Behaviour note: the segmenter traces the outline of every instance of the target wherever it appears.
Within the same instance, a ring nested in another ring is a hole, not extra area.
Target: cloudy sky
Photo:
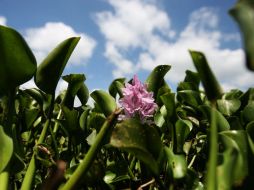
[[[77,0],[73,1],[61,0],[40,0],[36,1],[32,0],[21,1],[17,0],[0,0],[0,24],[15,28],[23,35],[36,56],[38,63],[61,41],[71,36],[81,36],[81,39],[63,74],[78,73],[84,73],[87,78],[86,83],[90,89],[106,89],[114,78],[123,76],[129,79],[136,73],[143,81],[155,66],[161,64],[168,64],[173,66],[166,77],[173,90],[185,75],[185,70],[195,70],[188,52],[189,49],[201,51],[205,53],[210,64],[225,90],[236,88],[244,90],[253,85],[254,77],[245,67],[240,35],[237,26],[228,14],[228,10],[233,6],[235,0],[222,1],[218,0],[104,0]],[[65,82],[60,82],[58,89],[62,89],[66,86]],[[25,87],[33,86],[33,82],[28,82]]]

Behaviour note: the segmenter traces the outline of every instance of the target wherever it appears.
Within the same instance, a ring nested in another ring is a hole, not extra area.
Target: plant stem
[[[21,188],[21,190],[27,190],[32,189],[32,184],[34,177],[36,169],[36,166],[35,153],[33,153],[32,157],[28,166],[28,168],[25,175]],[[47,119],[40,136],[38,142],[37,141],[36,145],[39,144],[43,143],[43,142],[45,139],[48,128],[50,123],[50,119]]]
[[[23,181],[21,186],[21,190],[28,190],[32,189],[32,182],[33,182],[36,170],[36,166],[35,153],[33,153],[32,157],[29,164]],[[50,124],[51,116],[52,113],[54,108],[54,99],[55,95],[53,94],[51,97],[51,101],[49,110],[47,114],[47,119],[44,125],[38,141],[37,140],[36,145],[39,144],[43,143],[45,139],[47,132],[48,129]]]
[[[206,184],[207,190],[216,190],[217,188],[217,177],[216,173],[217,165],[217,149],[218,138],[216,120],[215,111],[215,104],[212,104],[211,118],[210,135],[210,141],[209,154],[209,158],[207,168]]]
[[[106,135],[111,128],[114,121],[117,115],[120,113],[119,110],[117,110],[111,114],[104,123],[101,129],[96,137],[94,144],[92,145],[85,156],[84,160],[81,162],[75,171],[70,178],[66,183],[61,190],[68,190],[75,189],[75,188],[82,177],[89,169],[94,159],[97,154],[98,150],[100,150],[101,144]]]

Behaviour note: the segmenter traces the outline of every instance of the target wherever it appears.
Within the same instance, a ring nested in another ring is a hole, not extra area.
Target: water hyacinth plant
[[[44,60],[37,66],[36,59],[24,39],[16,30],[0,25],[0,190],[19,189],[25,190],[34,189],[52,190],[89,189],[148,189],[195,190],[206,189],[213,190],[217,189],[222,190],[254,189],[254,89],[250,88],[245,92],[235,89],[228,92],[224,92],[212,71],[204,54],[197,51],[189,51],[197,72],[187,70],[183,81],[179,82],[175,92],[170,87],[164,77],[171,67],[167,65],[157,65],[143,84],[135,74],[130,84],[123,78],[117,78],[109,86],[108,92],[103,90],[97,90],[90,92],[85,83],[86,78],[84,74],[73,74],[62,76],[63,71],[80,38],[76,37],[68,38],[54,48]],[[246,55],[246,65],[252,70],[252,59],[253,55],[250,42],[253,38],[253,2],[249,0],[240,0],[231,11],[243,31]],[[55,94],[56,87],[61,77],[68,83],[67,89],[59,94]],[[22,90],[19,86],[32,78],[38,88]],[[79,99],[82,104],[77,107],[73,106],[75,97]],[[94,101],[94,105],[87,104],[90,96]],[[199,90],[202,83],[204,90]],[[248,11],[247,17],[243,10]]]

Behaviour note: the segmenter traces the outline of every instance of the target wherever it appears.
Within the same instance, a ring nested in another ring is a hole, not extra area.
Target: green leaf
[[[225,150],[233,149],[237,150],[238,154],[238,155],[235,162],[234,161],[233,177],[233,181],[238,184],[241,183],[248,174],[249,169],[248,164],[248,140],[246,131],[242,130],[232,130],[230,131],[224,131],[219,133],[220,136]]]
[[[12,157],[13,153],[13,142],[11,138],[7,135],[6,135],[2,126],[0,125],[0,156],[0,174],[3,171],[8,164]]]
[[[140,121],[136,119],[127,119],[122,122],[117,124],[113,131],[111,136],[110,143],[113,147],[119,148],[128,152],[135,155],[139,159],[144,162],[147,166],[155,175],[159,175],[159,167],[157,161],[156,161],[159,157],[162,150],[161,148],[162,146],[160,139],[157,132],[149,126],[140,123]]]
[[[225,131],[230,129],[230,126],[227,120],[226,119],[219,111],[215,110],[214,109],[214,113],[216,118],[216,124],[219,132],[221,131]],[[209,121],[211,124],[211,114],[212,108],[206,105],[201,105],[203,106],[199,106],[200,111],[203,113],[203,114]]]
[[[95,101],[100,109],[105,115],[105,116],[109,116],[112,112],[116,110],[117,106],[117,105],[114,98],[106,92],[102,90],[96,90],[91,93],[91,96]]]
[[[42,62],[39,66],[36,73],[35,78],[35,82],[38,87],[43,91],[50,94],[54,94],[55,92],[56,87],[64,69],[73,51],[77,44],[80,39],[80,37],[73,37],[65,40],[59,44],[56,48],[52,50],[49,54]]]
[[[115,79],[110,85],[109,88],[109,92],[112,97],[116,98],[117,92],[120,96],[121,97],[122,97],[122,93],[121,88],[125,88],[124,87],[125,78],[117,78],[119,79]]]
[[[176,153],[180,154],[184,153],[183,148],[183,144],[184,146],[185,141],[189,134],[192,128],[192,123],[190,121],[186,120],[177,120],[175,128],[176,130]]]
[[[180,179],[185,177],[187,173],[187,164],[184,155],[178,155],[174,154],[172,150],[170,148],[166,147],[164,147],[168,161],[168,163],[169,171],[172,172],[174,180],[175,179]]]
[[[63,76],[63,80],[64,80],[69,83],[68,84],[67,90],[65,94],[65,96],[63,100],[62,104],[66,106],[70,109],[73,108],[74,102],[75,97],[80,89],[84,83],[85,79],[86,79],[84,74],[71,74],[69,75]]]
[[[190,90],[181,90],[183,91],[178,91],[177,95],[177,99],[184,104],[188,104],[187,105],[195,107],[195,108],[198,107],[198,106],[203,104],[200,96],[200,93],[196,91]]]
[[[13,90],[13,89],[31,79],[36,71],[36,60],[32,52],[23,38],[18,32],[11,28],[0,25],[0,95],[6,94],[8,90]]]
[[[72,110],[65,106],[62,106],[63,115],[64,115],[66,123],[66,125],[70,132],[71,132],[75,131],[79,129],[78,111],[74,109],[72,109]]]
[[[198,72],[203,85],[207,96],[209,100],[215,100],[221,97],[222,93],[222,90],[215,76],[210,68],[206,59],[203,53],[195,51],[190,51],[191,56],[194,64]]]
[[[157,97],[158,90],[164,85],[164,77],[166,73],[170,70],[171,66],[169,65],[160,65],[156,67],[155,67],[153,71],[150,74],[146,80],[147,87],[148,91],[152,91],[154,93],[154,97]]]
[[[246,57],[246,65],[249,69],[253,71],[254,69],[254,24],[253,26],[254,20],[254,2],[251,0],[239,0],[235,5],[230,11],[229,13],[231,14],[238,24],[241,30],[244,44],[244,48]]]
[[[254,121],[254,102],[251,103],[250,103],[243,109],[242,113],[242,117],[245,123],[250,123],[248,122]]]
[[[160,97],[166,109],[168,119],[169,119],[175,116],[175,94],[173,93],[167,93],[161,96]]]
[[[200,80],[199,74],[195,72],[193,72],[189,70],[188,70],[185,72],[186,74],[184,81],[184,82],[191,83],[197,88],[199,88]]]
[[[229,190],[231,190],[233,185],[234,177],[235,163],[237,160],[238,152],[235,148],[231,147],[233,148],[228,148],[227,150],[223,152],[222,156],[223,160],[223,162],[221,165],[217,166],[217,173],[218,179],[217,177],[218,183],[218,189]]]
[[[86,105],[87,102],[89,98],[89,91],[86,85],[83,83],[79,90],[78,89],[77,95],[82,105]]]
[[[217,100],[217,102],[218,110],[223,114],[227,116],[231,116],[233,114],[239,109],[241,105],[241,101],[237,99],[228,100],[224,99],[219,99],[221,100]]]

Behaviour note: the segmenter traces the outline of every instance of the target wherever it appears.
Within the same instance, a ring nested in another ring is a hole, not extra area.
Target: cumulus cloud
[[[2,25],[6,26],[7,24],[7,19],[5,17],[1,16],[0,17],[0,25]]]
[[[94,49],[96,45],[96,41],[91,37],[86,34],[77,32],[71,27],[61,22],[47,22],[44,26],[36,28],[30,28],[26,30],[24,36],[28,43],[32,49],[36,57],[38,62],[41,62],[54,47],[64,40],[70,37],[80,36],[81,38],[70,59],[70,64],[74,65],[78,65],[83,64],[92,56]]]
[[[101,33],[105,36],[106,42],[104,55],[115,67],[113,73],[114,77],[124,76],[132,74],[141,70],[146,70],[150,71],[156,66],[160,64],[172,64],[172,68],[166,78],[175,84],[184,78],[185,70],[190,69],[194,70],[191,58],[188,52],[189,49],[196,50],[204,52],[213,70],[225,89],[232,88],[238,88],[245,89],[251,85],[254,78],[251,73],[246,70],[243,63],[244,57],[242,49],[228,49],[222,48],[222,43],[226,41],[239,41],[239,34],[224,34],[219,29],[219,19],[216,8],[203,7],[191,13],[187,24],[182,30],[177,32],[171,27],[169,15],[157,6],[154,1],[140,0],[124,0],[120,1],[114,0],[106,0],[113,7],[113,11],[104,11],[96,14],[96,22],[100,29]]]

